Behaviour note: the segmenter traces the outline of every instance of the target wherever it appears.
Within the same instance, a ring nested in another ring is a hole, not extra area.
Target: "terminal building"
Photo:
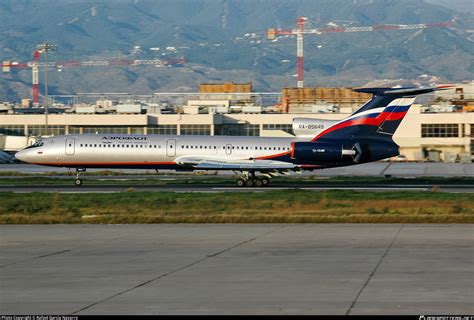
[[[257,113],[263,109],[245,109],[245,103],[238,113],[216,112],[220,109],[205,110],[209,113],[203,113],[194,108],[195,112],[167,114],[149,112],[129,114],[76,114],[72,113],[54,114],[0,114],[0,150],[11,151],[18,150],[33,142],[38,136],[91,133],[199,135],[289,137],[293,135],[293,118],[305,118],[339,120],[349,116],[355,107],[351,105],[339,108],[337,112],[313,113],[290,113],[283,112]],[[400,147],[400,153],[410,161],[421,161],[470,162],[474,157],[474,112],[469,112],[469,101],[473,98],[463,93],[468,91],[459,89],[452,92],[464,105],[459,109],[437,107],[438,109],[432,112],[421,105],[413,105],[393,138]],[[213,105],[212,100],[206,96],[206,100],[191,100],[187,107]],[[221,100],[214,103],[214,106],[229,107],[229,101]],[[305,107],[300,104],[290,104],[290,108],[306,111]],[[445,99],[445,95],[437,98],[441,106]],[[180,112],[186,112],[186,106]],[[350,98],[342,97],[350,102]],[[206,91],[212,91],[207,86]],[[247,92],[247,86],[242,92]],[[46,131],[46,116],[48,127]],[[249,97],[244,95],[244,100]]]

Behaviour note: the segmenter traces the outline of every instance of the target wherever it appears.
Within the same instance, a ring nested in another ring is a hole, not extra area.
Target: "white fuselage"
[[[111,134],[82,134],[78,135],[58,136],[41,140],[41,145],[29,147],[17,153],[16,157],[23,161],[43,165],[69,167],[96,167],[107,168],[111,167],[164,168],[174,168],[181,158],[197,157],[205,159],[219,159],[226,161],[262,159],[274,159],[290,154],[292,138],[284,138],[242,137],[218,136],[187,136],[165,135],[133,135]]]

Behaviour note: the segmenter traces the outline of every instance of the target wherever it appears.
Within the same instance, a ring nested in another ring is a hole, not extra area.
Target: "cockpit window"
[[[26,149],[30,148],[34,148],[43,146],[44,142],[43,144],[43,141],[39,140],[41,141],[38,141],[31,145],[25,148]]]

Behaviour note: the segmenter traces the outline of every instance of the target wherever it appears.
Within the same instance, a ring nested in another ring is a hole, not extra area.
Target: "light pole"
[[[48,43],[42,43],[44,44],[40,44],[36,47],[39,53],[45,53],[45,96],[44,100],[46,101],[44,103],[45,107],[45,136],[49,135],[48,124],[48,53],[50,50],[54,50],[58,46]]]

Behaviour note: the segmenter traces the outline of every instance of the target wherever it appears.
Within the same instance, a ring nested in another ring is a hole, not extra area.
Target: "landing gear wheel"
[[[254,184],[255,187],[262,187],[263,185],[263,181],[260,179],[255,179]]]
[[[238,187],[244,187],[246,184],[244,180],[242,179],[238,179],[237,182],[236,181]]]
[[[264,187],[268,186],[270,181],[269,180],[268,178],[262,178],[261,180]]]
[[[245,181],[245,186],[248,187],[253,187],[254,185],[254,180],[252,179],[247,179],[249,180]]]
[[[82,185],[82,180],[80,179],[80,175],[87,170],[84,168],[76,168],[76,175],[74,183],[76,187],[77,186],[78,187]]]

